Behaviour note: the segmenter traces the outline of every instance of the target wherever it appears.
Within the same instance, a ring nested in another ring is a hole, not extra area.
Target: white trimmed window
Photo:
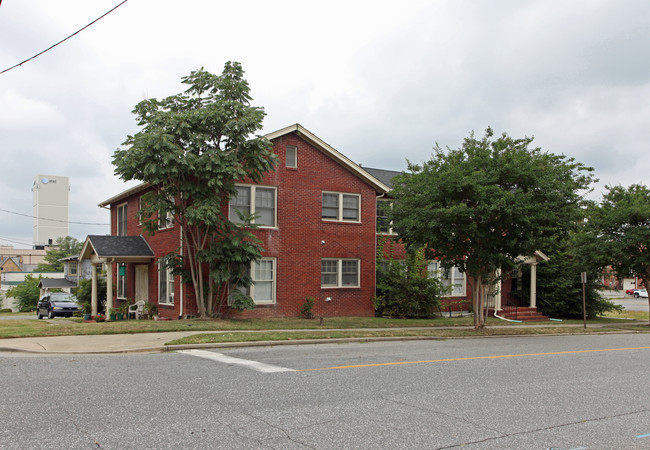
[[[360,286],[359,269],[360,261],[357,259],[328,259],[321,259],[321,287],[326,288],[334,287],[343,288]]]
[[[165,229],[172,228],[174,225],[174,218],[173,213],[172,211],[168,211],[164,214],[164,218],[163,216],[163,212],[159,210],[158,214],[159,218],[159,229]],[[170,202],[174,203],[172,199],[170,197]]]
[[[127,236],[127,203],[125,203],[117,206],[117,236]]]
[[[243,223],[239,216],[238,211],[247,216],[253,213],[255,216],[251,223],[255,224],[262,227],[276,227],[276,188],[251,185],[236,185],[237,194],[232,197],[230,201],[230,220],[235,223]]]
[[[464,296],[466,293],[466,279],[465,274],[460,271],[456,266],[449,269],[442,268],[438,261],[433,261],[428,264],[427,270],[428,268],[429,277],[434,278],[438,278],[444,286],[452,286],[451,296]]]
[[[286,167],[289,168],[297,168],[297,150],[298,150],[296,146],[287,145],[286,148]]]
[[[254,284],[247,288],[242,286],[236,288],[230,287],[231,290],[229,298],[229,304],[232,304],[232,292],[236,289],[252,298],[255,304],[274,304],[276,301],[276,258],[263,258],[250,264],[250,275]]]
[[[377,226],[377,233],[382,234],[395,234],[392,228],[392,223],[387,216],[387,212],[391,209],[392,205],[392,201],[384,199],[377,199],[377,208],[376,212]]]
[[[353,194],[330,192],[322,192],[322,219],[327,220],[351,222],[360,222],[360,208],[361,196],[358,194]]]
[[[77,269],[78,265],[78,262],[74,261],[69,261],[68,264],[68,275],[71,276],[76,276],[78,271]]]
[[[165,304],[174,305],[174,278],[171,269],[165,267],[163,263],[159,262],[158,272],[159,276],[159,280],[158,301],[159,304]]]
[[[122,264],[117,264],[117,298],[122,299],[126,299],[126,264],[120,263]]]

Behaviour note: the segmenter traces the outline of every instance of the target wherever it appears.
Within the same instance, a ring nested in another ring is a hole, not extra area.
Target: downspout
[[[495,310],[494,317],[508,322],[521,323],[523,323],[523,321],[519,320],[508,319],[498,315]]]
[[[180,285],[180,310],[179,319],[183,318],[184,305],[184,301],[183,288],[184,284],[181,276]],[[183,252],[183,227],[181,224],[180,231],[180,252],[181,260],[182,262]]]
[[[375,233],[374,246],[374,257],[375,267],[374,276],[375,280],[374,287],[374,296],[377,297],[377,276],[376,278],[377,270],[377,241],[378,237],[377,228],[377,200],[384,197],[387,193],[383,193],[376,197],[375,208]]]

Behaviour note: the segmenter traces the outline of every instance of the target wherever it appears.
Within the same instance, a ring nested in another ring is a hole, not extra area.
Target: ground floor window
[[[236,288],[242,293],[251,297],[256,304],[274,304],[276,301],[276,258],[263,258],[250,264],[250,275],[254,283],[248,288],[241,286],[236,287],[230,286],[229,304],[232,304],[232,294]]]
[[[430,277],[438,278],[444,286],[452,286],[451,296],[464,296],[466,292],[466,279],[465,274],[461,272],[458,268],[454,267],[448,269],[442,268],[438,261],[433,261],[428,264],[428,272]]]
[[[174,278],[171,272],[171,269],[167,268],[163,264],[159,262],[158,272],[159,276],[159,280],[158,301],[159,304],[167,304],[174,305]]]
[[[321,287],[360,287],[360,282],[359,272],[360,262],[358,259],[334,259],[329,258],[321,260]]]
[[[118,264],[117,267],[118,272],[117,273],[117,298],[122,299],[126,299],[126,264]]]

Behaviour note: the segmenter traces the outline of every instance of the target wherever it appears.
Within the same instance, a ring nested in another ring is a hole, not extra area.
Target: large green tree
[[[76,238],[69,236],[57,238],[54,245],[47,250],[44,258],[45,262],[37,265],[35,272],[63,272],[63,263],[60,259],[79,254],[84,243],[78,241]]]
[[[518,264],[518,257],[532,254],[535,250],[543,249],[548,239],[563,239],[569,230],[581,217],[582,190],[587,189],[592,181],[591,169],[563,155],[556,155],[531,146],[532,138],[515,139],[505,134],[493,140],[493,132],[489,127],[481,140],[470,134],[459,149],[443,149],[436,144],[432,158],[420,165],[408,163],[408,172],[397,177],[391,194],[395,199],[391,217],[395,228],[408,246],[426,246],[426,258],[439,260],[443,267],[455,266],[474,279],[473,290],[474,327],[484,327],[483,297],[480,293],[496,281],[494,275],[500,268],[505,273]]]
[[[610,265],[619,278],[638,277],[646,288],[650,285],[650,189],[644,185],[634,184],[627,188],[620,186],[607,186],[601,202],[590,207],[588,220],[585,225],[585,232],[582,236],[582,254],[589,256],[589,262],[586,257],[584,262],[600,268]]]
[[[231,196],[236,195],[236,182],[244,180],[255,183],[275,167],[276,157],[271,151],[271,142],[254,134],[261,130],[264,113],[263,108],[250,106],[249,86],[240,63],[227,62],[221,75],[216,75],[200,69],[183,78],[181,82],[189,87],[185,92],[162,99],[151,99],[140,102],[133,111],[142,130],[127,138],[122,148],[115,152],[113,160],[116,174],[123,180],[142,180],[155,189],[145,197],[140,214],[145,229],[152,234],[159,228],[161,220],[173,219],[182,229],[182,247],[165,258],[165,263],[183,277],[184,282],[191,282],[200,316],[218,316],[227,294],[224,284],[230,283],[248,286],[252,283],[247,267],[261,256],[261,244],[247,228],[229,221],[227,205]],[[252,300],[235,289],[238,307],[251,306]],[[244,225],[250,224],[250,217],[244,217]]]

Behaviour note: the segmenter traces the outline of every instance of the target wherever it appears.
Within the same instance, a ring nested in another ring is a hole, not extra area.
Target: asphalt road
[[[650,371],[650,335],[646,334],[444,340],[247,348],[181,353],[113,356],[5,357],[0,360],[0,448],[124,448],[331,449],[352,448],[431,449],[435,448],[502,449],[645,449],[650,448],[650,385],[646,382]]]
[[[622,305],[626,310],[635,311],[641,311],[648,312],[649,308],[648,298],[635,298],[631,296],[626,295],[624,298],[614,299],[612,301],[617,304]]]

